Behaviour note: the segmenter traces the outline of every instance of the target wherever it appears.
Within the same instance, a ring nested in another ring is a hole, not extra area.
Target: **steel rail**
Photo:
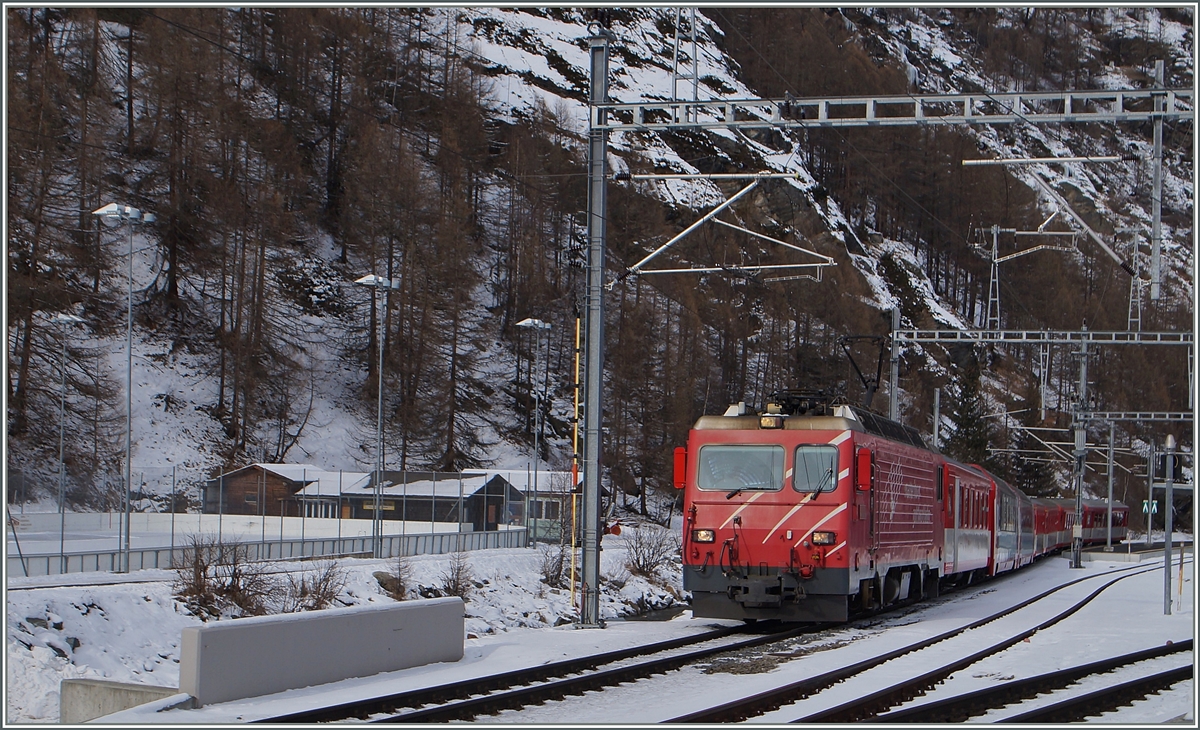
[[[1057,703],[998,720],[997,723],[1053,723],[1074,722],[1112,710],[1167,688],[1178,682],[1194,678],[1194,666],[1190,665],[1165,671],[1114,686],[1072,697]]]
[[[690,636],[517,670],[426,688],[418,689],[297,712],[253,721],[261,723],[306,723],[335,721],[354,717],[363,718],[384,712],[392,712],[398,707],[418,707],[434,702],[447,702],[517,685],[546,681],[552,678],[589,670],[604,664],[722,638],[732,634],[746,632],[746,626],[732,626]]]
[[[1083,581],[1094,579],[1101,576],[1085,576],[1048,590],[993,614],[962,626],[869,659],[733,701],[668,720],[672,723],[706,723],[735,722],[776,709],[804,698],[855,675],[909,653],[920,650],[992,622],[1022,609],[1053,594]],[[1142,566],[1130,566],[1103,575],[1128,572],[1135,575],[1155,569]],[[1034,629],[1015,639],[1013,644],[1033,633]],[[1050,622],[1064,619],[1069,613],[1064,612]],[[1099,594],[1099,589],[1084,601],[1089,601]],[[855,704],[867,701],[871,698],[858,698]],[[818,721],[807,717],[796,722]],[[1079,607],[1069,610],[1072,614]]]
[[[717,654],[749,648],[786,639],[824,627],[816,624],[807,624],[789,630],[738,642],[597,672],[587,673],[547,683],[418,710],[389,717],[371,720],[378,723],[411,723],[444,722],[455,720],[469,720],[479,715],[490,714],[543,702],[640,679],[672,670]]]
[[[1000,653],[1041,631],[1063,621],[1083,608],[1110,587],[1120,581],[1154,569],[1148,569],[1117,577],[1099,587],[1083,599],[1047,620],[1031,628],[1024,630],[969,655],[943,665],[897,685],[885,688],[847,703],[794,720],[793,723],[832,722],[852,722],[876,714],[875,708],[882,706],[888,708],[904,702],[945,680],[954,673],[972,665],[983,659]]]
[[[999,686],[986,688],[939,700],[874,716],[868,720],[872,723],[959,723],[983,714],[989,709],[1001,707],[1035,696],[1040,693],[1062,689],[1087,676],[1105,673],[1139,662],[1193,649],[1193,639],[1185,640],[1059,670],[1019,680],[1008,680]]]

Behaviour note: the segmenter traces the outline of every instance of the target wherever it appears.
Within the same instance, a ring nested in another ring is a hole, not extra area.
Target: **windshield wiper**
[[[726,496],[727,500],[731,499],[741,493],[745,489],[739,488],[729,492]]]

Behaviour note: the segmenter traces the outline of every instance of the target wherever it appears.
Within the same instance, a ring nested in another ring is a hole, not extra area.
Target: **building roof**
[[[382,484],[382,495],[390,499],[404,496],[411,497],[435,497],[439,499],[457,499],[460,495],[468,497],[483,490],[497,475],[473,474],[463,473],[461,480],[456,476],[436,479],[405,479],[404,472],[385,472],[385,478]],[[297,492],[297,497],[312,499],[327,497],[366,498],[374,494],[373,473],[340,473],[341,479],[339,483],[339,472],[319,472],[316,480]],[[493,486],[488,490],[490,494],[498,496],[503,494],[503,486]]]
[[[307,481],[306,485],[295,494],[300,497],[314,498],[325,497],[335,497],[348,492],[361,489],[365,485],[369,485],[372,474],[367,472],[329,471],[306,472],[304,476]]]
[[[535,484],[535,472],[531,470],[481,470],[464,470],[464,474],[482,475],[489,479],[497,475],[502,477],[520,492],[533,493]],[[571,491],[571,472],[565,471],[537,470],[536,475],[536,485],[538,493],[557,493],[564,494]]]
[[[389,480],[384,482],[382,491],[385,496],[394,497],[403,495],[410,496],[434,496],[440,498],[457,498],[460,494],[466,498],[483,488],[488,480],[482,476],[470,476],[464,475],[461,480],[461,490],[459,479],[445,480],[426,480],[406,481],[402,478],[398,480]],[[370,494],[372,486],[368,485],[361,491]]]
[[[251,465],[291,481],[302,482],[307,482],[313,479],[315,475],[324,472],[322,468],[309,464],[260,463],[255,463]]]
[[[223,478],[227,478],[250,469],[259,469],[277,476],[283,479],[294,482],[306,482],[311,480],[311,475],[323,472],[322,468],[309,464],[259,463],[254,463],[232,470],[208,479],[209,482],[216,482]]]

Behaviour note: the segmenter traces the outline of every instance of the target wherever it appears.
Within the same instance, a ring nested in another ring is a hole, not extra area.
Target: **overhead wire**
[[[921,211],[943,228],[957,238],[961,235],[914,199],[904,188],[882,172],[874,162],[835,127],[833,128],[844,143],[860,157],[884,180],[899,191],[902,196],[910,201]],[[784,84],[793,94],[799,96],[798,91],[791,83],[736,27],[720,10],[715,10],[742,40]],[[1014,107],[1003,102],[988,92],[981,92],[1012,115],[1017,117],[1030,127],[1039,128],[1029,118]],[[1016,304],[1026,315],[1034,316],[1028,307],[1022,302],[1013,288],[1001,279],[1000,286],[1012,297]],[[1047,132],[1057,140],[1066,144],[1066,138],[1049,128]],[[909,97],[915,99],[914,95],[908,93]],[[1101,307],[1100,302],[1093,307]]]

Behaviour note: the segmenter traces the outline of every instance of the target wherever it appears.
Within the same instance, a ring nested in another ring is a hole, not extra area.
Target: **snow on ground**
[[[159,570],[120,575],[96,573],[30,578],[6,576],[6,722],[57,722],[60,681],[65,678],[89,678],[177,687],[179,682],[180,630],[202,622],[173,597],[174,572]],[[542,631],[558,624],[570,624],[573,614],[570,592],[541,583],[543,556],[552,548],[543,545],[537,548],[486,550],[467,553],[475,589],[467,600],[466,637],[470,664],[507,646],[517,647],[508,661],[519,661],[526,656],[525,642],[542,643]],[[652,579],[630,574],[625,565],[628,529],[622,537],[606,536],[601,554],[601,618],[608,619],[679,604],[683,595],[677,563],[663,569]],[[338,562],[347,575],[339,600],[346,606],[392,602],[373,573],[396,571],[396,559],[345,559]],[[442,585],[451,560],[449,555],[409,556],[412,585],[425,594]],[[578,651],[592,652],[623,632],[595,632],[591,639],[584,637]],[[278,565],[291,571],[317,568],[318,563]],[[552,652],[572,651],[570,641],[565,647],[553,643]],[[234,719],[222,716],[214,723]],[[117,584],[97,584],[103,579]]]
[[[605,692],[605,702],[572,699],[487,718],[476,718],[476,722],[564,723],[660,722],[857,662],[972,622],[1051,588],[1087,575],[1098,575],[1127,566],[1122,563],[1086,563],[1083,570],[1071,570],[1066,559],[1049,558],[1017,574],[947,598],[932,606],[867,625],[835,629],[817,637],[803,637],[789,641],[785,646],[746,655],[737,660],[719,659],[648,681]],[[1104,593],[1093,605],[1057,629],[1036,633],[1031,642],[963,670],[980,686],[1004,681],[1005,676],[1040,673],[1075,662],[1085,648],[1109,656],[1195,635],[1190,562],[1183,604],[1169,617],[1162,615],[1162,572],[1158,571],[1123,581]],[[873,671],[875,676],[865,682],[846,681],[803,701],[752,720],[757,723],[785,723],[824,708],[842,704],[936,666],[928,657],[923,665],[890,662]],[[962,640],[977,650],[1007,636],[998,621],[966,633]],[[1166,717],[1192,716],[1190,682],[1176,686],[1181,695],[1163,711]],[[1073,590],[1072,596],[1094,590],[1097,581],[1090,581],[1091,588]],[[1048,616],[1060,611],[1064,602],[1059,600],[1053,610],[1042,609]],[[614,713],[614,708],[630,708],[627,715]]]
[[[570,593],[539,582],[543,551],[517,548],[469,553],[477,590],[468,600],[464,659],[192,710],[130,710],[108,721],[155,723],[233,723],[488,674],[695,633],[728,622],[693,618],[688,610],[661,622],[620,620],[620,615],[679,602],[678,565],[653,582],[627,574],[623,538],[608,536],[601,557],[602,574],[607,577],[601,612],[609,628],[577,631],[571,624]],[[200,621],[172,598],[170,571],[110,577],[123,582],[156,577],[155,582],[47,587],[48,579],[8,578],[7,722],[55,722],[58,714],[58,682],[65,677],[89,677],[178,687],[179,631]],[[937,604],[861,626],[794,640],[791,647],[743,660],[715,659],[710,663],[607,691],[603,702],[570,699],[476,721],[556,723],[654,722],[675,717],[711,704],[825,671],[969,622],[1068,581],[1130,567],[1126,563],[1099,561],[1073,571],[1063,558],[1049,558],[1017,574],[943,599]],[[1194,636],[1194,581],[1190,560],[1171,616],[1163,616],[1162,570],[1121,581],[1073,618],[998,656],[966,669],[947,682],[946,687],[979,687],[1014,677]],[[393,568],[393,560],[343,560],[349,578],[340,598],[349,606],[389,601],[372,573]],[[1139,704],[1140,719],[1194,718],[1191,682]],[[414,582],[425,587],[439,585],[449,556],[410,557]],[[999,622],[974,630],[966,641],[977,647],[995,642],[1007,626]],[[848,682],[820,696],[821,707],[839,703],[862,691]],[[794,705],[759,721],[782,721],[817,710],[814,697],[806,708]],[[1104,718],[1108,722],[1129,722],[1134,710],[1127,708]],[[1070,596],[1084,595],[1098,584],[1096,580],[1068,590]],[[1048,616],[1060,611],[1066,599],[1040,610]],[[59,581],[80,582],[85,576],[67,576]]]

